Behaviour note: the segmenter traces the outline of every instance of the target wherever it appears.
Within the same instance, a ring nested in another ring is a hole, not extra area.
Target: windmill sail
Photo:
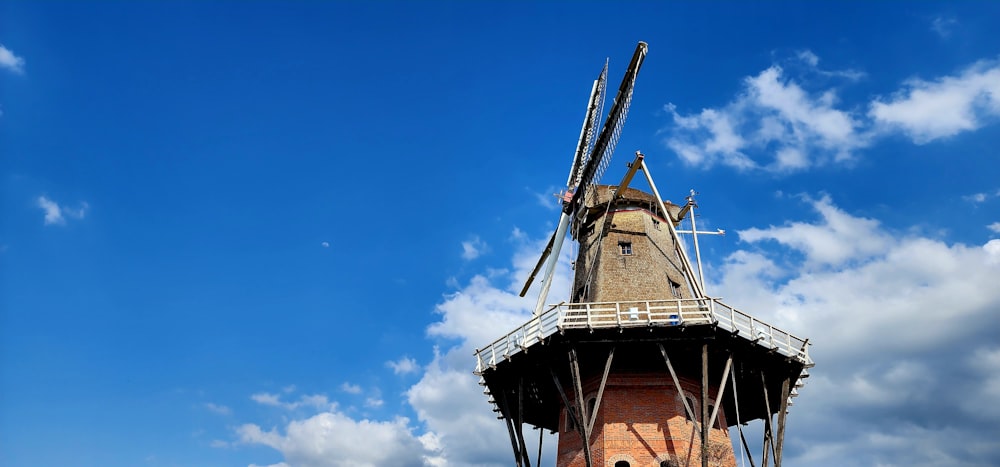
[[[567,191],[573,191],[579,184],[583,169],[591,156],[595,140],[596,130],[602,116],[606,91],[606,83],[608,68],[608,60],[594,84],[582,128],[578,146],[574,155],[574,161],[567,180],[566,187]]]
[[[630,105],[636,77],[647,52],[647,43],[639,42],[602,129],[596,140],[592,140],[594,126],[599,119],[601,111],[597,106],[599,100],[602,104],[606,80],[607,64],[595,84],[592,93],[574,160],[567,183],[567,195],[569,199],[565,201],[557,229],[526,282],[520,296],[525,294],[543,263],[546,265],[543,275],[542,286],[535,309],[536,316],[540,313],[548,294],[553,274],[566,233],[585,192],[594,180],[599,180],[610,162],[611,156],[618,141]]]
[[[575,210],[586,190],[594,180],[599,180],[610,163],[611,157],[619,139],[624,122],[631,103],[634,86],[637,75],[647,52],[647,46],[646,42],[640,42],[637,46],[604,125],[585,166],[576,190],[570,202],[564,204],[564,212],[571,213]]]

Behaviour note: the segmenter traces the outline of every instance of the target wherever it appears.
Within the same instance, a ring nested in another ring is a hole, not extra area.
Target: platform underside
[[[776,413],[781,405],[782,385],[786,379],[793,388],[798,381],[805,366],[801,361],[785,356],[712,325],[587,330],[583,329],[569,330],[546,337],[543,341],[492,366],[483,369],[481,375],[502,416],[510,418],[512,409],[521,412],[524,423],[554,431],[558,430],[563,401],[553,375],[566,393],[572,392],[573,384],[569,355],[571,348],[576,350],[581,375],[602,375],[610,352],[614,347],[614,355],[610,371],[615,374],[640,373],[661,373],[668,386],[673,388],[672,379],[660,347],[664,348],[676,373],[688,378],[701,379],[703,345],[708,344],[708,379],[712,385],[720,384],[728,357],[733,356],[732,366],[736,389],[734,397],[732,376],[725,386],[721,407],[727,415],[726,423],[730,426]]]

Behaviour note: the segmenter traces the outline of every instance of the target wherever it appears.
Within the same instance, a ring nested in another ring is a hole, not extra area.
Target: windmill
[[[630,106],[635,82],[648,48],[646,42],[639,42],[616,95],[600,134],[596,135],[597,126],[601,116],[605,98],[608,67],[608,60],[594,83],[577,146],[566,183],[559,222],[540,258],[521,291],[520,296],[525,296],[540,268],[545,264],[542,286],[534,312],[535,316],[541,312],[548,294],[553,274],[569,225],[580,211],[581,202],[594,180],[600,180],[609,164],[618,141]],[[573,228],[574,236],[578,229]]]
[[[780,466],[788,408],[812,365],[808,342],[705,294],[697,245],[694,191],[682,207],[663,200],[639,151],[618,185],[599,185],[619,137],[631,100],[636,77],[647,52],[647,44],[639,42],[601,130],[597,133],[606,87],[608,62],[595,80],[563,196],[559,223],[520,294],[524,296],[542,267],[540,294],[530,320],[476,351],[476,373],[499,418],[505,421],[517,467],[532,466],[523,426],[539,428],[537,465],[541,460],[543,430],[558,432],[557,467],[632,466],[736,466],[736,457],[728,428],[737,427],[741,455],[756,466],[742,426],[751,419],[763,421],[761,464]],[[545,304],[559,254],[568,232],[579,245],[570,303]],[[692,233],[698,262],[696,274],[678,234]],[[641,170],[651,193],[628,187]],[[678,230],[685,217],[690,221],[690,230]]]

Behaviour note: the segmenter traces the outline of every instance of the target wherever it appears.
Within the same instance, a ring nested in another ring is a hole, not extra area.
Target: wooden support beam
[[[579,426],[580,424],[572,409],[572,406],[554,370],[550,368],[550,373],[559,394],[560,395],[567,412],[567,416],[575,426]]]
[[[662,344],[658,344],[662,355],[664,358],[670,374],[680,397],[688,417],[697,425],[698,421],[693,412],[693,410],[690,406],[683,392],[677,375],[666,352],[665,348]]]
[[[731,353],[727,359],[723,373],[723,375],[714,404],[712,412],[709,418],[708,427],[714,427],[720,409],[721,401],[725,391],[726,384],[728,379],[733,358]]]
[[[770,441],[770,432],[767,426],[769,424],[769,420],[765,420],[765,431],[762,457],[763,455],[762,467],[768,467],[769,463]]]
[[[513,422],[507,401],[507,391],[503,389],[500,393],[500,402],[502,414],[505,420],[510,438],[515,459],[516,467],[524,467],[522,464],[522,458],[514,429],[514,422]]]
[[[536,466],[541,467],[542,452],[543,452],[542,448],[544,435],[544,428],[538,427],[539,434],[538,449],[536,464]]]
[[[524,397],[523,378],[520,378],[518,385],[518,416],[516,421],[515,430],[518,438],[520,451],[523,461],[525,467],[531,467],[530,460],[523,434],[524,406]]]
[[[736,423],[744,451],[744,452],[749,459],[751,467],[755,467],[751,451],[750,451],[748,443],[742,430],[742,420],[740,419],[739,406],[739,401],[737,387],[737,380],[735,372],[735,366],[730,367],[732,389],[733,387],[733,397],[736,415]],[[740,366],[742,370],[742,364]]]
[[[597,396],[594,409],[592,414],[588,414],[589,420],[587,429],[588,439],[592,434],[595,423],[602,401],[603,395],[611,366],[615,350],[613,346],[609,353],[600,385]]]
[[[701,451],[702,467],[708,467],[708,441],[709,429],[708,418],[709,418],[708,407],[708,343],[702,345],[701,372],[701,418],[702,422],[701,429]]]
[[[772,450],[771,446],[771,442],[773,438],[772,431],[772,415],[773,413],[770,406],[765,375],[762,371],[761,376],[766,412],[766,416],[764,420],[764,438],[762,467],[767,467],[769,463],[769,455]]]
[[[777,424],[777,438],[775,442],[775,467],[781,467],[782,456],[786,417],[790,392],[791,377],[786,377],[782,383],[782,398],[781,398]]]
[[[588,429],[589,423],[589,416],[586,410],[586,402],[584,397],[578,359],[575,348],[571,348],[569,352],[570,366],[578,410],[582,423],[577,426],[578,430],[583,441],[583,447],[586,467],[593,467]]]

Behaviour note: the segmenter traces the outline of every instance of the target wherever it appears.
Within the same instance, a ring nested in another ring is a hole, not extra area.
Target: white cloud
[[[84,219],[89,206],[86,202],[81,202],[78,208],[75,209],[63,206],[45,196],[39,196],[37,199],[37,206],[45,211],[44,222],[45,225],[66,225],[67,218],[74,219]]]
[[[530,317],[534,299],[517,297],[517,292],[544,246],[544,241],[530,241],[516,228],[511,237],[518,247],[513,270],[489,270],[486,274],[476,276],[457,292],[446,296],[436,309],[442,318],[427,329],[430,337],[452,344],[443,351],[435,347],[435,358],[425,368],[420,380],[405,392],[406,399],[419,418],[419,425],[401,417],[386,421],[350,418],[333,405],[308,418],[292,420],[282,431],[276,428],[266,430],[255,424],[244,424],[236,432],[242,442],[266,445],[281,452],[287,464],[297,466],[385,465],[468,466],[497,467],[510,464],[510,451],[503,448],[507,435],[504,423],[496,419],[472,370],[474,362],[471,357],[474,348],[485,344],[498,337],[498,331],[520,325]],[[569,252],[564,250],[552,288],[554,301],[559,301],[557,290],[565,293],[569,288]],[[420,370],[414,359],[403,357],[399,361],[386,363],[394,372]],[[288,408],[289,404],[275,394],[261,393],[253,397],[261,403]],[[366,399],[366,406],[376,408],[385,404],[376,391]],[[341,389],[354,394],[362,393],[360,386],[344,383]],[[548,459],[554,456],[554,443],[551,437],[546,443]]]
[[[25,62],[23,58],[15,55],[13,51],[0,44],[0,68],[4,68],[17,74],[22,74],[24,71],[24,66]]]
[[[358,385],[345,382],[340,387],[342,391],[351,394],[357,395],[362,393],[362,388]]]
[[[205,403],[204,406],[208,411],[222,415],[230,415],[232,412],[230,408],[226,406],[212,403]]]
[[[806,66],[806,70],[792,79],[782,66],[775,65],[744,79],[742,91],[724,106],[689,114],[681,114],[674,103],[664,107],[672,118],[672,126],[665,130],[664,144],[686,164],[706,168],[721,164],[740,170],[761,170],[773,172],[799,171],[827,164],[845,164],[854,161],[859,150],[870,146],[881,137],[902,132],[917,145],[977,129],[1000,117],[1000,64],[996,61],[979,61],[958,74],[935,78],[931,80],[911,79],[889,97],[879,97],[860,105],[840,105],[837,88],[824,84],[832,78],[845,82],[859,81],[866,74],[855,70],[825,70],[818,68],[820,58],[808,49],[797,53],[796,62]]]
[[[326,241],[324,241],[320,243],[323,248],[328,248],[330,247],[330,243]]]
[[[870,106],[869,114],[874,121],[885,130],[900,130],[919,145],[938,139],[953,136],[961,132],[979,129],[988,119],[1000,116],[1000,64],[994,61],[981,61],[971,66],[956,76],[945,76],[929,81],[914,78],[908,81],[903,88],[888,99],[876,99]]]
[[[931,26],[931,30],[937,34],[942,38],[947,38],[951,35],[952,31],[958,22],[955,18],[945,17],[937,17],[932,20]]]
[[[983,247],[983,249],[986,255],[987,263],[995,265],[1000,264],[1000,239],[993,239],[986,243]]]
[[[462,242],[462,258],[468,260],[472,260],[477,258],[488,251],[488,245],[477,236],[475,236],[467,241]]]
[[[305,419],[291,421],[281,430],[274,428],[266,431],[256,424],[244,424],[236,429],[240,442],[268,446],[282,453],[285,459],[284,465],[300,467],[359,467],[393,465],[406,466],[420,466],[433,465],[434,451],[423,444],[422,439],[413,435],[408,419],[400,417],[387,421],[355,420],[337,411],[325,411]]]
[[[392,361],[386,362],[386,366],[392,369],[395,374],[399,375],[403,375],[417,372],[420,368],[415,359],[405,356],[396,361]]]
[[[809,50],[803,50],[798,52],[797,56],[800,60],[809,65],[813,67],[817,66],[819,62],[819,58],[816,54]]]
[[[289,402],[283,401],[280,395],[276,394],[263,392],[251,395],[252,400],[262,405],[280,407],[289,410],[294,410],[302,408],[312,408],[319,409],[334,408],[336,404],[330,402],[326,396],[322,395],[302,395],[297,401]]]
[[[743,92],[733,101],[720,109],[704,109],[700,113],[685,116],[677,112],[675,104],[668,104],[665,109],[672,114],[675,127],[665,142],[685,163],[706,167],[721,164],[744,170],[753,168],[782,172],[800,170],[834,161],[851,160],[853,151],[867,144],[867,136],[859,132],[860,124],[850,112],[836,109],[837,97],[833,89],[813,94],[808,92],[798,83],[784,76],[784,70],[778,66],[772,66],[759,74],[745,79]],[[800,52],[800,59],[813,67],[818,62],[818,57],[808,51]],[[757,154],[762,161],[756,160],[749,154]]]
[[[229,442],[222,440],[212,440],[209,444],[210,447],[220,449],[224,449],[229,448],[232,446]]]
[[[1000,222],[994,222],[986,226],[992,232],[1000,234]]]
[[[848,214],[833,205],[829,196],[824,195],[816,201],[807,199],[821,216],[823,220],[817,224],[794,222],[782,227],[770,227],[766,229],[750,228],[739,232],[740,240],[748,242],[759,242],[763,240],[771,240],[800,251],[806,255],[808,265],[838,266],[849,260],[864,260],[884,252],[890,240],[889,235],[880,230],[879,222],[875,220],[855,217]]]
[[[989,196],[985,193],[975,193],[975,194],[964,196],[963,197],[964,200],[973,203],[981,203],[986,201]]]
[[[791,465],[995,465],[1000,459],[1000,446],[995,443],[995,428],[1000,421],[1000,413],[993,408],[1000,386],[995,337],[1000,331],[1000,290],[994,284],[1000,275],[1000,238],[981,245],[949,244],[940,240],[915,236],[895,236],[874,220],[846,213],[826,197],[811,202],[821,216],[814,222],[790,222],[780,227],[744,229],[739,235],[761,250],[736,252],[720,267],[721,277],[709,289],[721,293],[728,301],[766,321],[812,340],[811,354],[818,363],[796,403],[790,420],[797,429],[786,453]],[[772,240],[800,255],[790,261],[786,252],[767,248]],[[950,423],[948,419],[962,419],[962,424]]]

